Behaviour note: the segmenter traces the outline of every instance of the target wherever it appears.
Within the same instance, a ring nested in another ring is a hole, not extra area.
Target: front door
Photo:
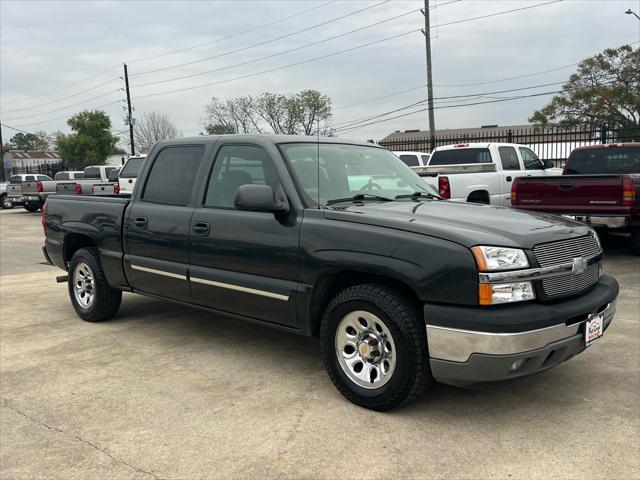
[[[294,293],[297,285],[298,245],[301,217],[297,219],[293,211],[283,218],[267,212],[253,212],[237,210],[234,206],[234,194],[240,186],[247,184],[267,184],[278,190],[280,186],[280,178],[274,165],[275,161],[283,162],[281,158],[274,158],[262,147],[255,145],[222,144],[218,150],[207,183],[205,191],[191,219],[191,264],[189,274],[195,303],[230,313],[288,326],[296,326]]]
[[[544,164],[532,150],[526,147],[519,147],[519,151],[522,158],[523,163],[526,176],[544,176],[548,174],[545,170]]]
[[[194,209],[192,199],[197,181],[202,176],[197,174],[202,166],[205,149],[202,145],[169,146],[159,151],[151,163],[141,192],[137,193],[125,222],[124,234],[126,242],[125,266],[131,285],[137,290],[183,301],[192,301],[187,275],[188,267],[188,248],[191,219]]]

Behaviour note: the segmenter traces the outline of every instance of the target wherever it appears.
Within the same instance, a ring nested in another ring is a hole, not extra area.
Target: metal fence
[[[35,174],[46,175],[52,178],[60,171],[82,171],[85,167],[85,165],[73,165],[62,162],[54,163],[39,162],[19,167],[15,166],[11,168],[3,168],[4,177],[3,181],[8,181],[12,175],[23,174]]]
[[[603,126],[589,126],[585,125],[567,128],[553,127],[544,128],[540,127],[534,127],[523,129],[488,129],[484,131],[480,130],[466,134],[446,134],[436,135],[433,139],[426,136],[406,137],[398,139],[382,140],[374,143],[393,151],[415,151],[430,152],[436,147],[454,144],[469,143],[515,143],[524,145],[530,148],[543,160],[552,160],[558,166],[562,166],[572,150],[577,147],[591,145],[635,141],[640,141],[640,127],[622,128],[610,128]]]

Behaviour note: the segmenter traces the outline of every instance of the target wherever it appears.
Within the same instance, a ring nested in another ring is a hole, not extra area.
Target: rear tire
[[[637,227],[632,229],[631,234],[631,241],[632,247],[635,253],[639,255],[640,255],[640,227]]]
[[[420,310],[408,299],[391,288],[376,284],[364,284],[347,288],[336,296],[328,305],[323,316],[320,335],[323,359],[327,371],[335,386],[345,398],[359,406],[378,411],[385,411],[405,405],[418,398],[433,381],[429,367],[425,325]]]
[[[32,203],[29,202],[24,204],[24,209],[32,213],[37,212],[41,207],[41,205],[40,204]]]
[[[71,302],[78,316],[86,321],[95,322],[107,320],[117,313],[121,304],[122,292],[110,286],[106,280],[96,247],[79,249],[73,256],[69,265],[68,289]]]
[[[5,194],[4,194],[0,196],[0,208],[5,209],[13,209],[14,205],[10,198]]]

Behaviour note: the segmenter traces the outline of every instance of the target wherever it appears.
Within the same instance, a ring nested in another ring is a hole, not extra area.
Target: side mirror
[[[555,166],[554,162],[551,160],[546,160],[544,164],[545,166],[545,168],[554,168]]]
[[[263,212],[271,212],[277,214],[286,214],[289,210],[289,204],[281,187],[279,187],[277,194],[272,187],[268,185],[245,184],[239,187],[235,193],[234,202],[235,207],[240,210]]]

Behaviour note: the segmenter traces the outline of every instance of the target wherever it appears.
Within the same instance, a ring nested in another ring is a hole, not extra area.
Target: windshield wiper
[[[388,202],[390,201],[394,201],[394,199],[382,196],[372,194],[364,193],[359,193],[352,197],[328,200],[326,205],[330,205],[338,203],[347,202],[354,202],[361,201],[367,199],[382,201]]]
[[[398,195],[394,198],[397,199],[409,198],[413,200],[417,200],[422,197],[426,198],[435,199],[441,199],[441,197],[437,195],[430,193],[418,191],[415,192],[411,194],[409,194]]]

